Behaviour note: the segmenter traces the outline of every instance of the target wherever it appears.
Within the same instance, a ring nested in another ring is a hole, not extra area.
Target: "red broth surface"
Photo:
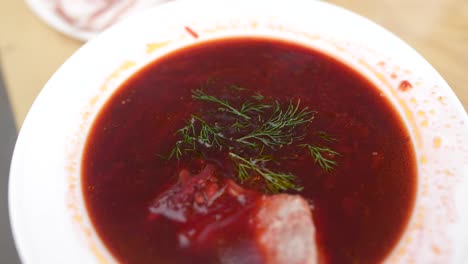
[[[148,209],[154,199],[177,181],[177,174],[182,162],[175,159],[167,160],[161,157],[169,153],[178,139],[174,132],[184,125],[184,121],[203,106],[191,98],[192,91],[209,82],[211,94],[221,96],[226,85],[235,84],[282,102],[301,99],[301,104],[317,112],[305,139],[312,141],[317,140],[314,131],[326,131],[337,140],[328,144],[339,153],[336,169],[327,174],[309,159],[288,149],[283,150],[285,157],[297,154],[295,159],[281,160],[280,167],[295,174],[304,189],[298,193],[310,203],[316,230],[316,239],[322,263],[376,263],[384,259],[397,243],[405,228],[410,215],[415,195],[416,167],[412,142],[403,122],[391,105],[368,80],[346,65],[318,51],[292,43],[263,38],[237,38],[207,42],[178,50],[155,61],[135,74],[118,89],[101,110],[93,125],[86,144],[82,164],[82,184],[86,205],[93,224],[101,239],[116,259],[123,263],[221,263],[216,246],[209,245],[202,250],[182,248],[177,239],[177,224],[167,219],[151,220],[148,216]],[[225,229],[237,231],[219,234],[228,247],[234,240],[245,248],[235,254],[249,254],[249,236],[241,225],[234,226]],[[224,177],[236,180],[235,173],[227,164],[225,155],[211,155],[211,162],[222,168]]]

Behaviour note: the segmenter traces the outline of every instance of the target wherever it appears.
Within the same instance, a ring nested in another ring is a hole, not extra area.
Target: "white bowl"
[[[404,119],[414,142],[418,163],[417,197],[410,221],[400,241],[385,261],[391,263],[466,263],[468,256],[468,198],[463,194],[468,192],[468,119],[463,107],[445,81],[418,53],[392,34],[371,22],[348,11],[317,1],[177,1],[155,8],[121,23],[89,42],[69,59],[55,74],[46,85],[34,103],[23,125],[14,152],[10,175],[9,202],[13,232],[23,263],[107,263],[115,261],[99,239],[86,212],[81,191],[80,164],[85,139],[94,118],[105,101],[124,80],[148,63],[174,49],[201,41],[228,36],[265,36],[290,40],[313,47],[340,59],[365,75],[391,100]],[[414,88],[405,91],[398,87],[403,80],[409,81]],[[187,25],[200,36],[196,39],[186,30]]]

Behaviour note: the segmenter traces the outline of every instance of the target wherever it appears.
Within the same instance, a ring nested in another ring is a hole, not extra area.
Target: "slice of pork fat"
[[[265,263],[272,264],[313,264],[318,263],[317,249],[315,239],[315,228],[312,219],[312,215],[307,201],[298,195],[278,194],[279,195],[265,196],[260,199],[258,210],[253,216],[253,225],[256,242],[265,259]]]

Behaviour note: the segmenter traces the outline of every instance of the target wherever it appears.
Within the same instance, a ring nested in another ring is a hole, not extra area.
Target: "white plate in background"
[[[58,31],[68,36],[79,40],[86,41],[90,39],[116,22],[132,14],[158,4],[166,2],[169,0],[75,0],[25,0],[31,9],[47,24]]]

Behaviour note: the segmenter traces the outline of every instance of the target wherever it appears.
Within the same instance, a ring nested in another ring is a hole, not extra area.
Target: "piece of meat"
[[[317,263],[317,251],[315,241],[315,230],[308,202],[298,195],[279,194],[269,196],[245,189],[238,185],[233,181],[217,175],[216,167],[211,164],[204,164],[199,173],[193,174],[183,168],[179,173],[179,180],[156,197],[149,207],[148,219],[155,222],[162,217],[174,222],[177,227],[177,237],[181,248],[198,252],[217,249],[220,263],[227,264],[235,263],[298,264],[312,264]],[[240,233],[247,241],[237,240]]]
[[[191,174],[187,169],[182,169],[179,173],[179,178],[178,182],[171,186],[155,198],[149,207],[149,211],[148,220],[155,221],[162,217],[170,220],[177,224],[178,228],[178,238],[180,247],[196,250],[205,250],[217,244],[220,239],[222,240],[224,236],[233,236],[240,229],[244,228],[248,224],[239,221],[243,219],[248,219],[248,214],[255,204],[260,195],[255,192],[244,189],[231,180],[216,176],[216,167],[211,164],[206,164],[198,174]]]
[[[154,218],[158,216],[163,216],[171,220],[182,223],[187,222],[189,217],[194,214],[207,212],[208,208],[224,193],[225,184],[219,181],[215,174],[215,167],[212,165],[206,165],[202,171],[195,175],[191,175],[189,171],[184,169],[179,172],[179,181],[171,187],[156,197],[149,208],[150,213],[150,217]]]
[[[256,242],[265,259],[265,263],[272,264],[316,264],[318,258],[315,237],[315,228],[312,219],[312,215],[307,201],[298,195],[278,194],[279,195],[264,196],[259,200],[258,209],[254,214],[252,218],[252,223]]]

